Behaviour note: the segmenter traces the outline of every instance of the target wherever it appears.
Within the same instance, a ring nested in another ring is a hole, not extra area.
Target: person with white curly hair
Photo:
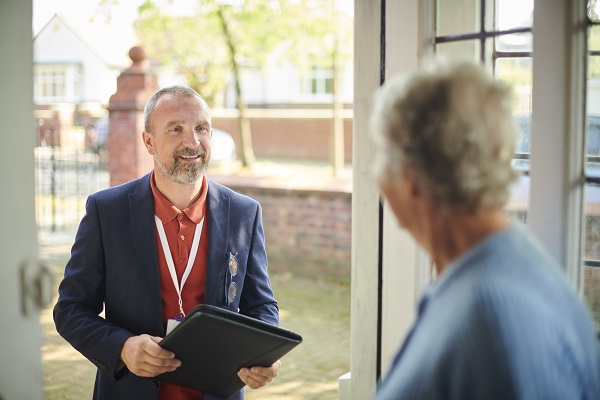
[[[511,165],[516,139],[516,127],[513,121],[510,87],[496,80],[473,61],[447,62],[438,60],[410,75],[390,80],[376,95],[372,115],[372,130],[376,151],[374,172],[383,196],[401,227],[408,231],[430,256],[437,276],[423,293],[415,322],[393,362],[390,371],[377,388],[376,400],[416,399],[600,399],[600,371],[596,338],[589,312],[569,285],[560,267],[522,224],[509,220],[504,208],[509,198],[511,184],[517,176]]]

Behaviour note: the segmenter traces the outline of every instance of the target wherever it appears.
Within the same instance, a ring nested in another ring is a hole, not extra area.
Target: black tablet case
[[[195,307],[180,324],[176,327],[160,342],[160,346],[173,352],[182,364],[177,370],[157,376],[159,380],[194,389],[222,397],[228,398],[243,388],[244,384],[236,374],[241,367],[269,366],[302,342],[302,337],[295,333],[243,315],[213,306],[203,304]]]

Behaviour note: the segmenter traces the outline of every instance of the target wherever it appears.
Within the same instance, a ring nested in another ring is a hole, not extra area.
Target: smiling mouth
[[[174,154],[175,160],[180,160],[184,162],[188,162],[203,161],[206,157],[206,153],[200,148],[190,149],[192,148],[186,148]]]

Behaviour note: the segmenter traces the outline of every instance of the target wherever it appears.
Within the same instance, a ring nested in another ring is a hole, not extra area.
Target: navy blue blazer
[[[123,399],[157,399],[160,382],[153,379],[138,377],[123,367],[119,357],[124,342],[131,336],[145,334],[164,337],[154,216],[154,204],[149,174],[139,179],[93,194],[87,199],[86,212],[79,226],[62,282],[59,287],[59,298],[54,308],[54,319],[57,330],[70,344],[98,367],[93,398],[110,400]],[[278,325],[278,306],[271,289],[268,275],[261,206],[256,201],[209,180],[207,200],[207,224],[209,245],[205,297],[205,303],[232,310],[272,324]],[[237,299],[228,307],[225,296],[225,283],[229,252],[237,256],[239,268],[235,280],[239,287]],[[205,393],[204,400],[214,400],[219,398]],[[244,399],[242,390],[231,399]],[[98,315],[104,311],[104,318]]]

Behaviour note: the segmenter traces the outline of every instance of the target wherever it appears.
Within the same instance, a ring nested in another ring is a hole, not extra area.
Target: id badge
[[[177,318],[168,319],[167,324],[166,335],[167,335],[184,319],[181,317],[175,317]]]

